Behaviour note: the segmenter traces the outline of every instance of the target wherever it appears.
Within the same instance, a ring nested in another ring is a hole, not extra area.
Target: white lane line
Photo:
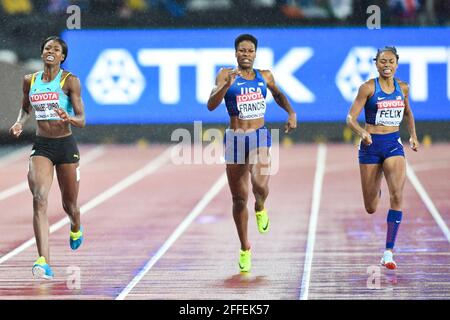
[[[227,178],[225,173],[223,173],[210,189],[175,230],[165,242],[151,258],[141,270],[123,290],[116,298],[116,300],[124,300],[131,291],[138,283],[158,261],[163,256],[194,220],[216,196],[227,183]]]
[[[98,146],[93,149],[89,151],[86,155],[81,155],[80,164],[80,166],[91,162],[95,160],[105,153],[105,147],[103,146]]]
[[[15,161],[23,157],[29,152],[31,152],[31,147],[29,146],[25,146],[27,147],[22,147],[16,150],[1,158],[0,159],[0,167],[7,165],[10,163]]]
[[[17,194],[25,191],[28,190],[28,181],[23,181],[23,182],[4,190],[0,192],[0,201],[4,200]],[[83,165],[95,160],[99,157],[104,153],[104,147],[102,146],[98,146],[92,150],[87,153],[80,161],[80,165]]]
[[[23,192],[28,189],[28,182],[26,181],[24,181],[14,186],[4,190],[0,192],[0,201],[4,200],[17,194]]]
[[[304,264],[300,295],[299,300],[308,300],[310,280],[316,233],[322,189],[323,181],[326,165],[326,145],[320,143],[318,146],[316,170],[315,174],[313,190],[311,209],[308,232],[307,245]]]
[[[131,174],[94,198],[80,208],[80,214],[83,215],[104,202],[151,174],[157,170],[169,160],[171,156],[171,147],[169,147],[156,158],[149,162],[147,165]],[[32,246],[35,242],[35,238],[32,238],[10,252],[1,257],[0,258],[0,265],[15,256]],[[50,227],[50,234],[58,230],[70,222],[69,218],[65,217]]]
[[[430,197],[417,177],[414,171],[411,166],[407,162],[406,171],[407,177],[414,187],[430,213],[431,214],[449,242],[450,242],[450,232],[448,227],[438,211]]]

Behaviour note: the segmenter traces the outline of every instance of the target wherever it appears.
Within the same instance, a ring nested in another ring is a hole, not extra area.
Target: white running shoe
[[[397,268],[397,265],[393,259],[393,255],[392,251],[386,250],[383,255],[380,262],[381,265],[384,266],[389,269],[393,270]]]

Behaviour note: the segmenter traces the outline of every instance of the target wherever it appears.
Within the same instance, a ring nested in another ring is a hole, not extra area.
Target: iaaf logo
[[[146,83],[141,67],[157,67],[159,71],[159,81],[151,88],[158,88],[159,101],[163,104],[178,104],[181,100],[180,94],[182,86],[180,72],[182,67],[195,67],[195,96],[198,103],[205,104],[214,85],[217,71],[217,67],[236,65],[234,49],[201,48],[157,49],[144,48],[137,51],[137,62],[127,49],[107,49],[101,52],[87,78],[87,89],[97,103],[108,105],[120,105],[137,103],[146,87]],[[299,69],[313,57],[314,52],[312,47],[293,47],[275,62],[273,49],[265,47],[259,48],[255,68],[270,69],[276,77],[278,86],[286,93],[290,100],[296,103],[312,103],[316,101],[316,96],[311,89],[306,87],[296,75]],[[399,64],[409,64],[409,70],[410,98],[415,101],[426,101],[428,97],[428,64],[449,64],[450,48],[436,46],[432,47],[396,47],[401,57]],[[359,86],[365,81],[378,75],[373,59],[376,55],[376,47],[353,47],[349,52],[338,72],[335,79],[337,87],[345,100],[350,102],[355,98]],[[450,101],[450,71],[447,71],[447,96]],[[267,97],[268,103],[273,99],[268,91]]]
[[[30,97],[31,102],[51,101],[59,100],[59,94],[56,92],[47,92],[49,93],[32,94]]]

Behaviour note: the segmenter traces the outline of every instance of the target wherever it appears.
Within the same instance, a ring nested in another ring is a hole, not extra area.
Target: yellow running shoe
[[[243,251],[241,248],[240,253],[239,262],[239,266],[240,272],[249,272],[251,268],[251,254],[250,250],[251,249]]]
[[[269,226],[270,222],[266,209],[261,210],[263,211],[258,211],[257,210],[256,215],[258,230],[261,233],[267,233],[269,230]]]

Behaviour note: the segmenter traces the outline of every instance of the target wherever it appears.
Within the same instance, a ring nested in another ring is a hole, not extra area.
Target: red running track
[[[252,274],[244,276],[236,272],[239,244],[231,213],[231,197],[223,176],[225,165],[174,165],[166,146],[151,145],[145,148],[129,145],[81,146],[82,162],[82,176],[79,202],[83,211],[82,221],[87,239],[78,251],[72,252],[68,245],[69,226],[62,221],[51,235],[51,256],[55,277],[52,281],[34,280],[31,275],[31,266],[37,255],[34,242],[17,248],[33,238],[31,200],[30,192],[26,189],[2,199],[2,192],[26,181],[27,152],[13,162],[0,167],[0,235],[0,299],[178,299],[447,299],[450,295],[450,243],[411,182],[407,181],[405,188],[405,216],[399,231],[396,257],[399,267],[395,272],[379,268],[378,264],[385,240],[385,220],[388,207],[388,194],[385,182],[379,210],[373,216],[364,213],[355,146],[326,144],[325,167],[313,247],[308,241],[312,201],[319,198],[313,191],[317,166],[318,145],[309,144],[280,148],[280,171],[271,178],[267,206],[272,220],[269,234],[259,235],[254,218],[250,213],[249,227],[253,258]],[[450,146],[435,144],[416,153],[407,152],[408,162],[446,225],[450,225],[449,177],[450,173]],[[65,217],[61,207],[56,179],[50,197],[48,213],[52,225]],[[377,282],[370,282],[368,268],[376,271]],[[304,262],[307,254],[312,258],[310,267]],[[248,207],[252,209],[254,199],[250,197]],[[309,283],[305,284],[305,274],[309,275]],[[217,181],[216,189],[210,190]]]

